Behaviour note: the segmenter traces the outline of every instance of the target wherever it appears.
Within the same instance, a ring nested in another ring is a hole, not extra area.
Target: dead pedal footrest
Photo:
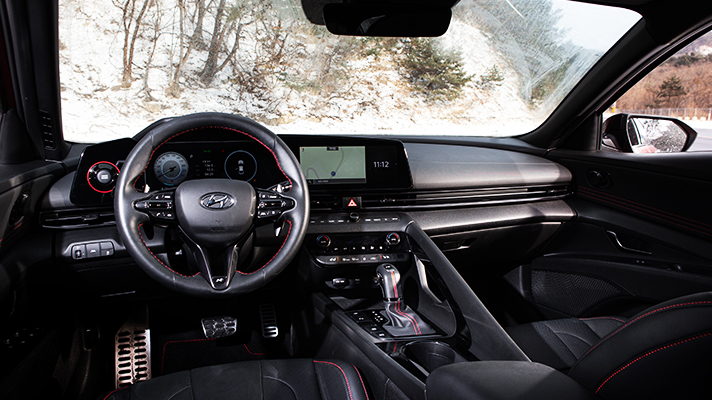
[[[115,335],[115,388],[120,388],[141,381],[151,379],[151,363],[150,330],[146,325],[126,322]]]

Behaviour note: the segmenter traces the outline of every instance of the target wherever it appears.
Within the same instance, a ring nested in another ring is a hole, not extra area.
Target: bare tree
[[[122,10],[122,27],[124,35],[123,54],[123,66],[121,84],[122,87],[126,88],[130,87],[133,80],[132,75],[134,53],[136,41],[140,34],[143,27],[143,19],[148,9],[154,4],[154,0],[114,0],[114,5]]]
[[[162,18],[162,10],[160,6],[160,0],[153,0],[155,3],[154,12],[148,17],[151,22],[146,22],[152,27],[151,35],[149,39],[151,43],[145,65],[143,79],[143,86],[140,91],[144,94],[145,99],[152,102],[154,99],[151,94],[148,83],[149,75],[151,67],[159,39],[162,34],[163,27],[161,26]]]

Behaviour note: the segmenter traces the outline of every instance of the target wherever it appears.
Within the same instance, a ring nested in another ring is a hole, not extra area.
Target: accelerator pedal
[[[279,333],[276,312],[274,305],[270,303],[261,304],[259,309],[260,313],[260,317],[262,329],[262,336],[265,338],[274,338],[278,337]]]

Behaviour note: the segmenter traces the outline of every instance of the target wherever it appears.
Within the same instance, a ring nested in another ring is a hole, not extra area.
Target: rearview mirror
[[[604,147],[612,148],[623,152],[640,153],[669,153],[687,151],[697,137],[696,131],[686,124],[676,118],[646,115],[616,114],[607,119],[603,124],[602,143]]]
[[[451,9],[447,6],[431,6],[379,4],[363,4],[346,3],[342,4],[326,4],[323,9],[323,16],[326,27],[331,33],[339,35],[362,36],[407,37],[435,37],[443,35],[448,29],[452,14]]]

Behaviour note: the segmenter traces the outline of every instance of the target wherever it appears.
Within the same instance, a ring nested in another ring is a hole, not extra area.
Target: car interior
[[[225,110],[166,115],[120,138],[96,138],[88,143],[66,140],[68,106],[60,73],[59,0],[0,0],[0,332],[0,399],[346,399],[350,400],[710,398],[712,389],[712,233],[712,152],[686,150],[705,136],[672,117],[607,114],[616,100],[657,66],[712,28],[712,4],[683,0],[583,0],[592,4],[632,10],[641,17],[588,70],[535,129],[507,137],[379,134],[366,129],[359,134],[274,133],[272,124]],[[303,1],[293,3],[312,25],[349,37],[437,37],[446,32],[456,14],[470,3],[496,3],[516,12],[522,1]],[[642,144],[640,121],[669,121],[681,136],[672,152],[649,154],[651,146]]]

